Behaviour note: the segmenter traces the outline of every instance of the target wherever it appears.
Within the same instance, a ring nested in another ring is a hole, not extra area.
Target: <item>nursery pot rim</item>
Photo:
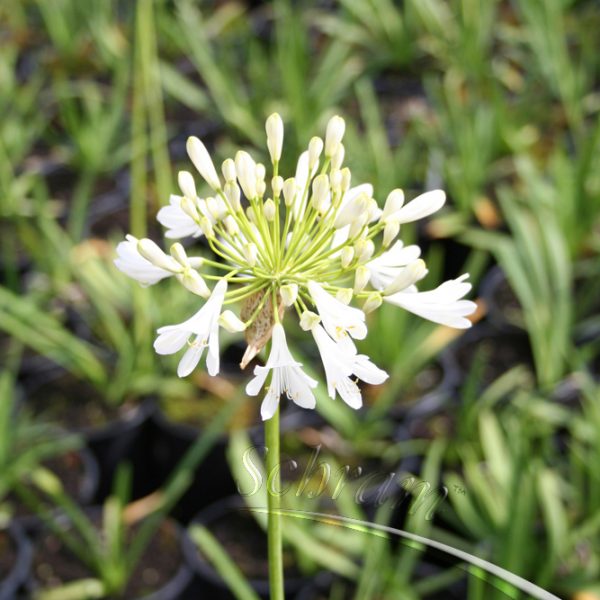
[[[16,594],[17,589],[25,582],[30,571],[33,554],[33,547],[26,535],[23,526],[16,520],[12,520],[5,529],[15,545],[16,558],[14,564],[7,577],[0,581],[0,600],[13,600]]]

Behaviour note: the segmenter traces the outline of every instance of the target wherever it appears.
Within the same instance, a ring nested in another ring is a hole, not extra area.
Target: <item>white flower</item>
[[[305,151],[300,156],[298,160],[294,180],[295,186],[295,197],[294,197],[292,213],[295,220],[297,221],[301,220],[306,209],[306,204],[304,201],[304,194],[307,183],[315,174],[318,166],[317,162],[309,172],[309,152]]]
[[[422,219],[438,211],[444,205],[446,198],[445,193],[441,190],[432,190],[418,196],[407,204],[403,205],[396,211],[386,215],[386,220],[394,220],[401,224],[412,222]],[[398,203],[401,200],[398,195]]]
[[[354,344],[349,336],[351,336],[356,339],[365,339],[367,332],[367,328],[365,324],[365,315],[360,309],[354,308],[346,305],[329,294],[317,283],[313,281],[308,281],[308,288],[323,324],[330,336],[348,348],[354,348]]]
[[[325,155],[328,157],[332,157],[336,152],[345,132],[345,123],[344,119],[336,115],[329,120],[326,130],[325,143]]]
[[[465,274],[457,279],[446,281],[432,291],[418,292],[414,286],[410,287],[403,291],[384,297],[386,302],[399,306],[415,314],[431,321],[451,327],[463,329],[471,327],[471,322],[465,317],[473,313],[477,306],[474,302],[461,299],[471,290],[471,284],[465,281],[469,274]]]
[[[119,270],[144,285],[152,285],[165,278],[173,275],[182,269],[174,259],[172,259],[172,270],[168,270],[154,265],[140,254],[138,248],[138,239],[131,235],[127,235],[125,241],[119,243],[116,249],[117,257],[113,262]]]
[[[181,205],[183,197],[175,195],[171,195],[169,199],[170,205],[162,207],[157,214],[157,221],[167,228],[164,236],[171,239],[178,239],[190,236],[196,238],[202,236],[202,230],[197,222],[187,213],[183,210]]]
[[[420,249],[417,245],[404,246],[402,241],[397,241],[391,248],[383,253],[378,257],[368,262],[366,265],[371,274],[371,283],[373,287],[378,290],[382,290],[395,280],[402,268],[418,259],[420,255]]]
[[[321,325],[317,325],[312,328],[312,333],[319,350],[325,371],[329,396],[335,400],[336,390],[345,402],[354,409],[362,407],[362,395],[359,387],[351,378],[352,374],[369,384],[381,384],[389,377],[387,373],[370,362],[369,358],[364,355],[359,355],[334,341],[326,332]]]
[[[247,384],[246,391],[248,395],[255,396],[260,392],[270,371],[272,371],[271,381],[261,407],[261,416],[263,420],[270,419],[276,412],[281,394],[285,393],[287,397],[299,406],[312,409],[317,404],[311,389],[317,386],[317,381],[307,376],[301,369],[301,364],[294,360],[287,346],[285,334],[283,327],[280,323],[276,323],[273,329],[272,340],[272,347],[266,366],[256,366],[254,370],[255,377]]]
[[[177,353],[185,344],[189,346],[179,363],[177,372],[179,377],[184,377],[190,374],[199,362],[206,347],[208,347],[207,368],[210,375],[216,375],[219,371],[219,341],[218,334],[220,313],[227,289],[227,281],[222,279],[216,285],[210,297],[201,309],[189,319],[177,325],[163,326],[157,330],[158,336],[153,344],[157,353],[163,355]],[[189,340],[194,334],[196,338],[192,341]]]

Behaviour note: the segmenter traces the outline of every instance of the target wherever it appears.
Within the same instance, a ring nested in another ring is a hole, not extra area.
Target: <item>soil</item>
[[[6,578],[14,567],[17,557],[17,550],[14,541],[8,532],[0,529],[0,582]]]
[[[268,554],[267,535],[256,522],[251,513],[242,510],[238,511],[233,510],[219,517],[206,526],[226,550],[228,555],[241,570],[248,579],[255,580],[268,580],[269,575],[268,566]],[[296,566],[293,555],[284,549],[283,560],[285,575],[286,579],[297,579],[302,577]],[[199,551],[201,559],[206,560]]]
[[[183,560],[178,533],[173,523],[166,521],[162,526],[147,547],[122,594],[116,598],[129,600],[142,597],[152,593],[166,585],[177,573]],[[51,588],[83,578],[93,577],[93,573],[65,547],[59,539],[52,533],[45,532],[34,541],[33,574],[36,584],[44,588]],[[136,535],[134,526],[130,536]]]
[[[438,363],[431,363],[418,373],[411,383],[409,387],[401,390],[399,402],[403,404],[411,404],[415,401],[421,398],[432,391],[440,385],[442,381],[444,373],[443,368]]]
[[[61,482],[68,496],[74,499],[79,498],[81,490],[82,483],[85,476],[85,467],[82,456],[77,450],[74,450],[62,455],[54,457],[41,463],[44,467],[56,475]],[[22,504],[18,498],[11,495],[9,498],[13,511],[14,516],[19,517],[28,517],[33,515],[27,506]]]

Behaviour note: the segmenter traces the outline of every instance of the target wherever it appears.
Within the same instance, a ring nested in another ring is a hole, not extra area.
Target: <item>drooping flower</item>
[[[183,377],[188,375],[194,370],[201,359],[204,349],[208,347],[207,368],[210,375],[218,375],[220,362],[219,353],[219,317],[227,289],[227,280],[221,280],[216,285],[210,297],[200,310],[181,324],[164,326],[157,330],[158,335],[154,343],[154,347],[157,353],[162,355],[173,354],[181,350],[184,346],[188,346],[178,365],[178,376]]]
[[[144,285],[152,285],[165,278],[172,276],[181,270],[181,266],[173,259],[165,255],[163,261],[155,261],[160,262],[161,267],[152,262],[140,254],[138,245],[140,240],[131,235],[127,235],[125,241],[119,243],[116,249],[117,257],[113,262],[119,270]]]
[[[301,368],[301,363],[295,361],[288,349],[284,330],[282,324],[278,323],[273,327],[271,352],[265,366],[256,366],[254,372],[255,377],[247,384],[246,391],[249,395],[254,396],[259,394],[265,383],[268,374],[272,372],[271,382],[268,387],[266,395],[261,406],[261,415],[263,420],[270,419],[276,411],[281,395],[284,394],[297,405],[306,408],[314,408],[317,402],[311,389],[317,387],[317,382],[305,374]]]
[[[306,375],[287,347],[283,324],[294,311],[300,315],[302,330],[311,331],[321,354],[330,395],[338,393],[350,405],[357,408],[362,402],[355,378],[374,384],[383,382],[387,375],[356,349],[355,341],[367,336],[365,313],[375,311],[386,301],[432,321],[460,328],[468,327],[475,304],[463,298],[471,288],[464,276],[425,292],[416,289],[427,272],[419,247],[396,241],[404,224],[427,217],[445,205],[445,194],[440,190],[428,191],[407,202],[401,189],[391,190],[381,210],[369,183],[351,186],[352,174],[343,164],[345,122],[338,116],[331,118],[323,138],[314,136],[298,160],[294,174],[279,172],[285,133],[280,115],[271,115],[266,121],[267,147],[271,170],[243,150],[222,162],[223,184],[205,145],[196,138],[190,138],[186,146],[192,163],[210,188],[204,198],[191,173],[182,170],[177,176],[181,195],[170,196],[169,205],[160,209],[158,219],[166,228],[166,238],[205,237],[211,255],[189,256],[180,243],[173,244],[168,255],[150,240],[138,240],[130,236],[117,247],[116,267],[146,286],[172,276],[195,295],[210,297],[196,314],[183,323],[159,328],[155,346],[158,353],[172,354],[188,346],[179,364],[178,375],[185,376],[194,369],[208,347],[208,373],[218,373],[218,327],[246,336],[247,347],[240,366],[244,368],[271,339],[272,347],[266,367],[257,367],[247,392],[256,395],[266,383],[268,390],[261,412],[265,419],[273,415],[282,392],[302,406],[314,407],[313,387],[317,383]],[[210,294],[209,282],[218,281]],[[239,306],[238,316],[230,309]]]
[[[384,297],[384,301],[401,307],[425,319],[454,328],[464,329],[470,327],[471,323],[466,317],[474,312],[476,308],[476,303],[462,298],[471,290],[471,284],[465,281],[468,277],[468,273],[454,280],[446,281],[433,290],[429,291],[418,292],[414,286],[410,286],[404,290]]]
[[[388,374],[374,365],[366,355],[359,355],[354,351],[334,341],[320,324],[318,324],[312,328],[312,333],[320,353],[326,376],[329,396],[335,400],[336,390],[345,402],[354,409],[362,407],[362,395],[359,387],[350,377],[354,375],[361,380],[371,384],[381,384],[388,378]]]

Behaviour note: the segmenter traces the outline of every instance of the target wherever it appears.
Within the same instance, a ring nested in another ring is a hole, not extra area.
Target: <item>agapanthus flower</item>
[[[303,329],[312,334],[323,362],[329,396],[339,396],[354,409],[363,405],[358,381],[380,385],[388,376],[356,348],[369,332],[365,315],[387,302],[431,321],[453,327],[466,328],[476,304],[464,298],[471,288],[466,275],[425,292],[417,287],[428,272],[417,245],[406,246],[397,238],[403,225],[429,216],[446,203],[442,190],[430,190],[407,202],[401,189],[391,190],[381,209],[374,197],[373,187],[367,183],[351,186],[351,171],[343,165],[345,123],[340,116],[330,119],[324,140],[314,136],[298,160],[294,176],[285,179],[279,170],[285,132],[280,115],[274,114],[267,119],[266,130],[271,172],[244,150],[223,162],[220,176],[204,144],[193,136],[186,145],[191,161],[208,186],[209,194],[199,197],[193,175],[185,170],[178,175],[179,192],[157,214],[168,238],[205,237],[213,256],[190,257],[178,241],[167,254],[152,240],[129,237],[117,247],[116,267],[145,286],[171,276],[205,301],[193,316],[179,324],[159,327],[154,349],[160,354],[174,354],[184,349],[177,372],[183,378],[196,368],[207,348],[207,369],[212,376],[219,372],[219,328],[244,334],[248,345],[240,365],[243,369],[271,341],[271,349],[265,366],[255,366],[254,377],[246,388],[249,395],[257,395],[266,387],[260,415],[268,420],[276,410],[282,394],[306,409],[315,407],[313,389],[318,383],[306,374],[288,348],[284,328],[295,312]]]

